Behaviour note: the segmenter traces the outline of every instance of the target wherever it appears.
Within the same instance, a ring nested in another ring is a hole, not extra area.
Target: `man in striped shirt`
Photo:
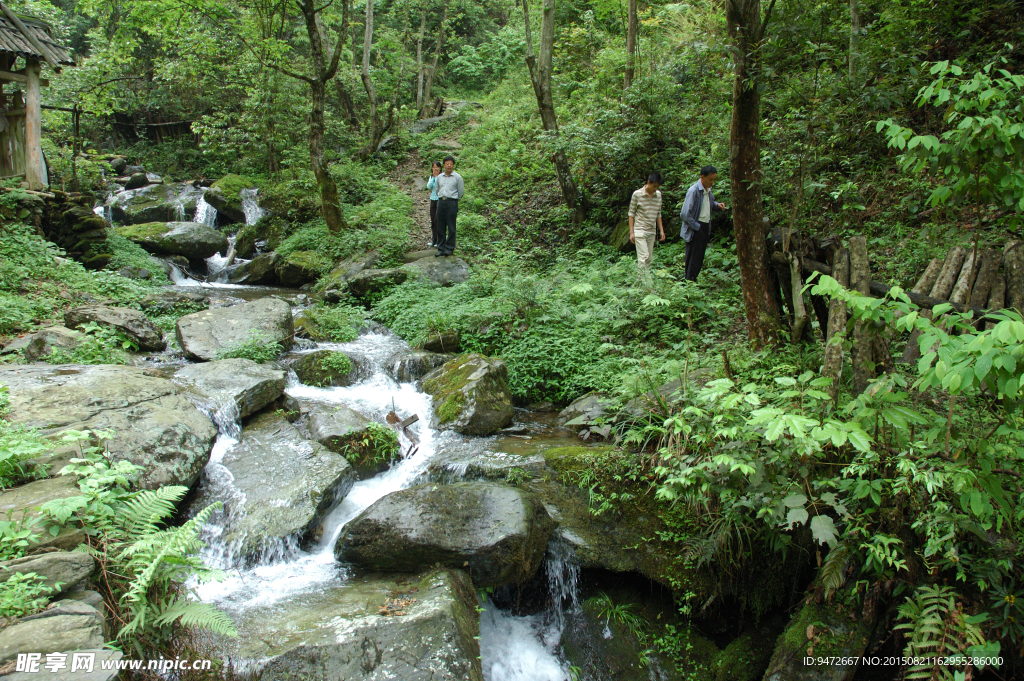
[[[665,236],[661,214],[662,198],[659,188],[663,177],[657,172],[652,172],[648,177],[645,186],[633,192],[628,213],[630,241],[635,244],[639,267],[643,269],[650,266],[655,241],[656,229],[660,241],[665,242]]]

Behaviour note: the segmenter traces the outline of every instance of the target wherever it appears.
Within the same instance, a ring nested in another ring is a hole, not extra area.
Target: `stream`
[[[395,461],[391,468],[369,479],[358,481],[323,521],[320,541],[304,549],[289,541],[265,549],[255,564],[245,563],[221,537],[227,517],[224,510],[215,513],[203,531],[205,560],[226,572],[224,581],[193,585],[201,600],[217,605],[235,621],[242,642],[266,628],[276,638],[286,635],[271,626],[289,606],[313,605],[339,589],[352,588],[359,582],[359,568],[336,561],[333,548],[346,523],[384,495],[430,480],[430,468],[445,470],[446,478],[460,479],[468,463],[480,457],[510,457],[526,449],[524,439],[501,435],[485,438],[474,438],[429,427],[433,399],[413,383],[396,381],[396,357],[411,349],[403,340],[380,327],[367,330],[350,343],[316,343],[305,340],[291,356],[320,349],[338,350],[361,359],[364,379],[347,387],[318,388],[300,383],[290,370],[285,393],[301,403],[331,407],[344,405],[381,424],[393,408],[401,419],[414,414],[421,418],[407,430],[416,443],[403,433],[399,438],[403,453],[415,449],[413,455]],[[578,571],[570,554],[552,541],[544,569],[549,580],[550,604],[545,612],[518,617],[486,600],[481,611],[479,638],[484,678],[488,681],[570,681],[569,667],[560,656],[559,644],[567,609],[578,608]],[[203,281],[175,267],[170,277],[176,286],[203,289],[210,295],[212,308],[273,295],[291,301],[294,315],[309,301],[297,290],[226,284],[230,269],[242,261],[218,253],[207,260],[209,276]],[[242,424],[233,405],[210,408],[210,414],[218,427],[218,436],[200,483],[229,509],[242,492],[234,487],[232,475],[221,461],[242,439]],[[199,198],[193,220],[216,225],[216,210]],[[247,223],[262,215],[254,192],[245,198]],[[180,353],[167,353],[155,360],[164,366],[183,364]],[[554,436],[552,444],[572,444],[564,432]],[[248,667],[260,667],[261,659],[233,660]],[[541,433],[551,429],[539,423]],[[528,447],[536,452],[536,440]]]

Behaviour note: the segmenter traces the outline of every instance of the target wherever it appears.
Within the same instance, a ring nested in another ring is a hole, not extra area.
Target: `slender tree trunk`
[[[558,137],[558,124],[553,102],[551,82],[554,41],[554,0],[544,0],[542,27],[539,58],[533,53],[528,0],[523,0],[523,6],[526,34],[526,60],[538,105],[543,128],[554,137]],[[555,152],[553,159],[560,187],[565,203],[574,213],[574,222],[581,223],[584,216],[585,208],[576,184],[572,178],[570,165],[564,153],[560,150]]]
[[[636,38],[638,26],[637,11],[637,0],[628,0],[628,19],[626,41],[626,61],[624,83],[624,90],[628,90],[632,83],[635,73]]]
[[[443,42],[443,37],[448,11],[448,3],[445,1],[442,15],[442,19],[439,27],[433,60],[431,65],[427,71],[426,80],[420,114],[420,118],[428,118],[432,116],[423,115],[428,112],[424,109],[432,104],[431,95],[431,90],[434,77],[440,58]]]
[[[849,41],[849,76],[852,82],[856,75],[858,70],[858,61],[859,35],[861,27],[860,23],[859,0],[850,0],[849,4],[850,8],[850,17],[851,23]]]
[[[425,31],[426,13],[425,8],[421,13],[421,17],[420,28],[417,41],[417,51],[416,55],[417,63],[417,87],[416,106],[418,111],[422,108],[424,88],[424,72],[422,54],[422,48]]]
[[[771,10],[762,22],[759,0],[727,0],[727,31],[735,47],[733,51],[734,70],[733,107],[730,132],[730,176],[733,210],[733,222],[749,336],[754,346],[759,348],[777,341],[779,329],[778,312],[769,287],[762,208],[759,125],[760,121],[758,77],[760,70],[760,44]]]
[[[368,98],[370,110],[369,114],[370,132],[370,138],[366,146],[357,154],[361,159],[365,159],[376,150],[382,136],[382,124],[379,114],[377,96],[370,72],[370,57],[372,45],[374,14],[374,0],[367,0],[362,62],[361,78]]]
[[[346,113],[350,127],[356,130],[359,126],[359,118],[355,106],[354,100],[342,78],[338,77],[335,81],[336,92],[341,103]],[[340,50],[344,48],[344,43],[348,38],[351,6],[351,0],[343,0],[342,5],[342,20],[339,32],[339,42],[336,49]]]
[[[318,24],[315,0],[304,0],[299,4],[306,26],[309,39],[309,55],[314,77],[305,79],[311,87],[312,106],[310,116],[308,137],[312,168],[316,179],[320,196],[322,214],[330,231],[337,232],[347,228],[347,224],[341,211],[336,183],[330,174],[329,167],[324,155],[323,141],[325,129],[326,82],[335,75],[337,68],[337,60],[340,53],[340,44],[336,47],[331,66],[327,65],[323,43]]]

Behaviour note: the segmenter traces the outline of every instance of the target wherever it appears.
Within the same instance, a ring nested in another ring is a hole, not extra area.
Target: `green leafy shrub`
[[[34,573],[23,574],[19,572],[11,576],[4,582],[0,582],[0,617],[12,618],[29,615],[44,609],[48,601],[48,596],[56,589],[41,583],[46,579]],[[60,587],[60,583],[54,586]]]
[[[260,364],[274,361],[284,350],[279,343],[270,341],[265,335],[258,332],[253,332],[248,339],[234,346],[221,350],[217,355],[217,359],[241,358],[250,359]]]
[[[52,364],[126,364],[128,360],[127,351],[136,351],[138,348],[136,343],[119,330],[99,325],[95,322],[89,322],[79,330],[87,336],[82,343],[71,349],[55,348],[51,354],[42,359]]]
[[[34,429],[18,424],[12,423],[6,418],[9,406],[8,387],[0,384],[0,487],[7,488],[31,479],[32,475],[23,465],[24,461],[40,456],[50,449],[51,444]],[[14,530],[11,524],[7,523],[0,539],[0,545],[5,545],[14,540],[10,531],[16,534],[21,530]],[[0,554],[4,553],[0,548]]]
[[[397,432],[381,423],[371,422],[357,437],[351,440],[343,447],[342,454],[352,465],[367,466],[387,462],[397,456],[400,450]]]
[[[107,238],[106,245],[103,251],[114,255],[107,269],[116,272],[124,268],[147,269],[151,274],[151,278],[144,280],[136,280],[142,283],[157,286],[169,285],[170,282],[161,263],[139,246],[125,237],[111,232]]]
[[[312,339],[320,341],[347,342],[355,340],[364,324],[365,314],[361,309],[342,304],[334,305],[319,303],[305,311],[305,316],[308,320],[307,331]]]
[[[24,556],[27,549],[32,543],[37,541],[39,534],[36,529],[37,521],[25,522],[21,520],[13,521],[0,521],[0,561],[10,560]]]

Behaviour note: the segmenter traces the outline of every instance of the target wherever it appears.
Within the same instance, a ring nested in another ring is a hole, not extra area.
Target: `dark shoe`
[[[445,253],[441,251],[438,251],[435,257],[441,257],[445,256]]]

